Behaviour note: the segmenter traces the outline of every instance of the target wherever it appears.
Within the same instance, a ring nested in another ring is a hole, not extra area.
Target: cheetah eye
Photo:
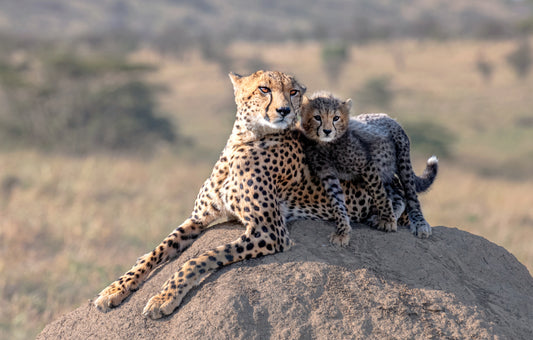
[[[321,120],[321,116],[319,115],[315,115],[314,118],[316,121],[320,122]]]
[[[290,95],[292,96],[296,96],[299,92],[300,91],[294,89],[290,91]]]
[[[334,122],[338,121],[340,118],[339,116],[334,116],[333,119]]]
[[[260,85],[259,89],[261,92],[267,94],[265,93],[270,93],[271,91],[271,89],[267,87],[261,86]]]

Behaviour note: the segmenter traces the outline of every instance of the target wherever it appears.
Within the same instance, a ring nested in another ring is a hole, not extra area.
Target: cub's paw
[[[110,309],[119,305],[125,298],[131,294],[132,290],[127,287],[119,280],[114,282],[98,294],[98,298],[94,302],[94,304],[100,311],[105,312],[109,311]]]
[[[428,238],[432,233],[432,227],[425,221],[419,221],[415,223],[411,223],[411,231],[412,233],[420,238]]]
[[[158,319],[170,314],[178,307],[181,302],[181,297],[179,300],[174,296],[170,294],[160,293],[160,294],[153,296],[148,302],[143,310],[142,314],[146,317],[153,319]]]
[[[379,224],[379,217],[377,214],[373,214],[367,218],[364,222],[369,226],[374,228],[378,228]]]
[[[334,233],[330,235],[330,239],[329,239],[332,244],[336,246],[346,247],[349,244],[350,236],[349,234],[338,234]]]
[[[378,226],[378,230],[383,230],[389,232],[396,232],[397,230],[397,224],[396,220],[380,220]]]

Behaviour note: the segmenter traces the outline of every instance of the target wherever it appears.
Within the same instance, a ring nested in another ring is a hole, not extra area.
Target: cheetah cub
[[[308,140],[304,144],[304,149],[312,173],[320,178],[331,201],[337,227],[336,232],[330,236],[330,241],[334,244],[344,246],[348,244],[351,229],[349,217],[346,210],[344,196],[340,184],[340,180],[352,180],[356,178],[361,178],[373,199],[379,215],[378,229],[394,232],[397,228],[397,219],[394,213],[392,202],[389,198],[377,167],[371,155],[368,143],[356,134],[348,130],[350,122],[349,113],[352,104],[351,100],[341,101],[328,94],[319,92],[308,99],[304,97],[302,111],[302,118],[301,127]]]
[[[411,231],[422,238],[431,235],[431,228],[422,215],[416,193],[426,191],[437,176],[438,162],[437,157],[430,157],[422,177],[417,177],[413,172],[410,159],[409,140],[403,129],[396,121],[384,114],[366,114],[350,119],[351,99],[343,101],[326,92],[319,92],[303,100],[301,129],[307,138],[304,148],[312,172],[320,178],[330,199],[336,218],[337,229],[330,239],[333,244],[345,245],[349,242],[350,222],[345,206],[344,197],[339,180],[362,179],[374,200],[374,204],[378,210],[378,229],[389,231],[397,231],[397,220],[401,217],[394,215],[391,201],[385,190],[385,185],[391,184],[397,174],[405,190],[408,214],[411,224]]]

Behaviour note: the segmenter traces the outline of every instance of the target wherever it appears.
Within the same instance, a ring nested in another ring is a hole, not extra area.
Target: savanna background
[[[0,306],[0,339],[25,339],[33,337],[50,321],[90,299],[133,264],[137,257],[151,249],[189,214],[199,187],[208,175],[231,130],[235,108],[228,72],[249,73],[259,69],[275,69],[293,74],[312,91],[326,89],[354,100],[353,113],[386,112],[400,121],[411,137],[415,170],[420,173],[428,157],[435,153],[440,159],[441,171],[431,191],[420,198],[429,223],[456,227],[482,236],[510,250],[532,273],[533,267],[533,77],[530,73],[533,60],[533,1],[521,0],[370,0],[268,1],[162,0],[142,1],[106,0],[82,1],[52,0],[0,1]]]

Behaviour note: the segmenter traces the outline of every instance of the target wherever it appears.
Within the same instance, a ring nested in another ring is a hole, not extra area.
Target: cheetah
[[[335,212],[337,229],[329,238],[332,243],[344,246],[349,243],[350,221],[344,203],[344,199],[339,180],[353,180],[359,178],[364,182],[374,200],[374,204],[377,208],[379,218],[378,229],[389,231],[397,231],[397,219],[393,212],[392,202],[389,198],[379,172],[370,153],[370,146],[353,131],[348,131],[348,127],[350,118],[351,100],[342,101],[325,92],[317,92],[309,98],[304,96],[302,110],[302,131],[309,140],[303,145],[306,156],[309,160],[311,171],[320,178],[326,191],[329,195]]]
[[[431,235],[431,228],[422,215],[416,193],[426,191],[436,178],[438,167],[438,159],[434,156],[429,159],[422,177],[417,177],[413,172],[410,159],[409,140],[401,126],[394,120],[385,114],[366,114],[350,119],[351,99],[343,101],[324,91],[315,93],[307,99],[304,95],[300,128],[309,141],[304,145],[305,153],[310,160],[312,172],[316,173],[321,179],[337,214],[337,230],[331,237],[341,240],[341,245],[349,241],[350,221],[344,205],[344,197],[338,179],[348,180],[359,177],[365,182],[377,208],[384,209],[379,212],[380,219],[378,228],[396,232],[396,220],[399,216],[393,216],[392,203],[388,197],[383,183],[390,183],[397,173],[405,190],[409,217],[412,232],[423,238]],[[390,223],[392,214],[395,223]],[[383,211],[387,214],[383,221]],[[402,224],[410,224],[403,219]]]
[[[281,252],[290,248],[292,244],[287,227],[288,222],[302,218],[333,221],[334,217],[329,200],[319,180],[311,175],[301,144],[301,133],[295,130],[295,123],[301,110],[302,98],[306,88],[292,76],[277,71],[258,71],[248,76],[229,73],[233,85],[237,112],[232,132],[210,176],[201,187],[190,216],[170,234],[152,251],[140,257],[131,269],[99,293],[94,303],[98,309],[105,312],[118,305],[144,282],[149,274],[157,267],[177,256],[205,231],[213,222],[221,218],[238,221],[244,226],[245,231],[239,238],[227,244],[221,245],[185,262],[164,284],[161,291],[149,300],[143,311],[143,316],[155,319],[171,314],[181,303],[186,294],[213,270],[235,262]],[[342,182],[346,207],[354,221],[361,221],[370,215],[372,200],[365,189],[353,182]],[[404,210],[403,199],[398,196],[398,210]],[[390,187],[391,192],[400,192]]]

